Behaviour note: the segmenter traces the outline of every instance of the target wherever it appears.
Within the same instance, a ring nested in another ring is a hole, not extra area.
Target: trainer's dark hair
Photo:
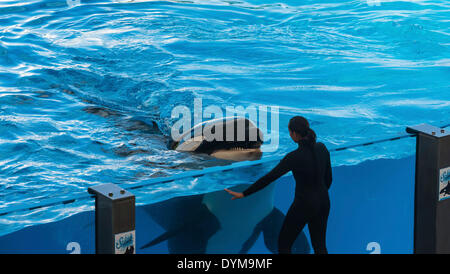
[[[288,125],[289,130],[294,132],[300,135],[306,144],[310,145],[314,145],[316,142],[316,133],[310,128],[309,123],[306,118],[305,118],[301,116],[296,116],[292,118],[291,118]]]

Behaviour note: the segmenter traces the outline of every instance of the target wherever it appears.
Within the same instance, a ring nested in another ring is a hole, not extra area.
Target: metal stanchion
[[[95,245],[97,254],[135,254],[135,196],[131,193],[114,184],[103,184],[88,188],[88,192],[95,195]]]
[[[425,124],[422,124],[417,126],[409,127],[405,130],[409,133],[416,134],[416,158],[415,191],[415,209],[414,232],[414,253],[450,253],[450,145],[450,131]]]

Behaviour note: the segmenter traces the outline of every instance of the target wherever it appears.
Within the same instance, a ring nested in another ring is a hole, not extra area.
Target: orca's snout
[[[171,150],[175,150],[179,142],[175,141],[172,139],[170,139],[167,144],[167,148]]]

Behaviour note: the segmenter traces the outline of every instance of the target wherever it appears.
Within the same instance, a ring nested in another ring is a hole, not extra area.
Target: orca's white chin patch
[[[233,148],[231,149],[223,149],[215,151],[212,153],[210,155],[216,158],[227,160],[237,161],[256,160],[260,159],[262,156],[262,152],[260,148]]]

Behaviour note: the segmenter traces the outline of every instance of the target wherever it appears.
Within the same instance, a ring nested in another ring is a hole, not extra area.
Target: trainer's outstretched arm
[[[239,192],[235,192],[228,189],[225,189],[225,191],[226,191],[234,197],[230,198],[233,200],[242,198],[244,197],[243,193]]]

